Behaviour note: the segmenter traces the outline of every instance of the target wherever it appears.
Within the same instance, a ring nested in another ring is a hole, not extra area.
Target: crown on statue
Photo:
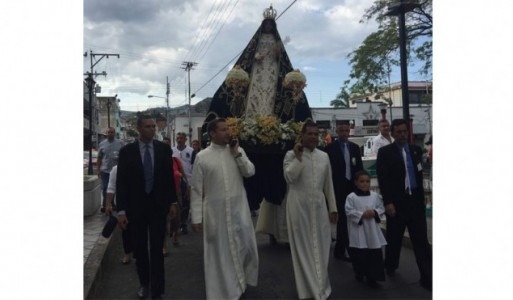
[[[270,19],[275,20],[277,13],[278,12],[274,9],[273,8],[271,3],[270,7],[265,9],[263,13],[264,19]]]

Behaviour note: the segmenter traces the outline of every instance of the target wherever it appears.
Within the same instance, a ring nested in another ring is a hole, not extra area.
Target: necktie
[[[149,144],[145,144],[144,163],[144,168],[145,186],[145,190],[147,194],[151,193],[153,186],[153,170],[152,161],[149,149]]]
[[[409,150],[408,145],[405,145],[402,149],[404,163],[405,163],[406,174],[405,179],[405,188],[411,195],[411,191],[415,189],[416,187],[416,183],[415,172],[411,157],[409,154]]]
[[[351,179],[351,173],[350,156],[348,147],[348,143],[344,143],[344,151],[345,169],[345,173],[346,179],[350,181]]]

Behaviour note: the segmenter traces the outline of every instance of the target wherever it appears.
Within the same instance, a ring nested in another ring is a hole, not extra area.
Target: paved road
[[[401,256],[401,260],[397,275],[382,283],[380,288],[371,288],[354,280],[351,264],[346,262],[335,260],[330,261],[329,272],[332,289],[331,299],[432,299],[432,293],[422,288],[418,283],[419,277],[412,250],[403,247]],[[180,236],[181,245],[175,248],[168,238],[170,256],[165,260],[166,278],[166,299],[205,299],[202,245],[202,234],[191,233]],[[270,245],[267,235],[257,235],[260,264],[258,287],[249,287],[241,299],[297,299],[291,258],[288,246],[283,244]],[[133,261],[130,265],[123,265],[119,262],[122,255],[121,237],[119,231],[115,232],[105,254],[104,272],[92,299],[137,299],[135,294],[139,285]]]

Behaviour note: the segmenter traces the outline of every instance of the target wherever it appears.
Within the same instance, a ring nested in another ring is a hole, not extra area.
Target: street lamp
[[[390,110],[390,124],[393,120],[392,111],[392,108],[393,102],[391,98],[387,100],[386,100],[389,106]]]
[[[108,128],[110,128],[110,106],[111,108],[110,98],[108,98],[107,101],[107,110],[108,124]]]
[[[167,137],[170,138],[169,129],[169,100],[168,96],[166,97],[159,96],[153,95],[148,95],[148,98],[154,98],[152,97],[164,99],[166,100],[166,129]]]
[[[92,73],[88,73],[88,77],[85,79],[87,83],[89,95],[89,104],[88,102],[89,110],[89,146],[88,144],[89,150],[88,172],[88,175],[93,175],[92,156],[92,146],[93,126],[92,128],[93,123],[92,119],[93,111],[92,103],[93,95],[93,88],[96,82],[94,81]]]
[[[168,76],[166,76],[166,96],[165,98],[163,97],[151,95],[148,95],[148,98],[157,97],[157,98],[161,98],[166,100],[166,129],[167,137],[170,138],[169,129],[169,101],[170,87],[168,79]]]
[[[407,63],[406,36],[405,13],[411,11],[416,8],[421,6],[419,4],[410,2],[411,1],[400,0],[400,2],[394,3],[388,5],[388,12],[384,15],[391,16],[398,16],[399,22],[399,34],[400,54],[401,76],[402,97],[403,101],[403,117],[408,123],[410,118],[409,109],[409,99],[408,86],[407,67]],[[410,139],[410,143],[414,142]]]
[[[192,145],[192,132],[191,115],[191,99],[195,97],[195,94],[190,95],[190,86],[189,87],[189,101],[188,114],[188,118],[189,136],[189,145]],[[190,81],[189,80],[189,85],[190,85]]]
[[[411,144],[413,144],[413,119],[414,115],[412,113],[409,117],[409,139]]]

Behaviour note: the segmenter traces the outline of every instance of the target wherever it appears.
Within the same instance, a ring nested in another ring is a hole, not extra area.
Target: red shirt
[[[173,157],[173,172],[176,189],[178,192],[180,189],[180,183],[181,175],[180,170],[182,167],[181,162],[177,157]]]

